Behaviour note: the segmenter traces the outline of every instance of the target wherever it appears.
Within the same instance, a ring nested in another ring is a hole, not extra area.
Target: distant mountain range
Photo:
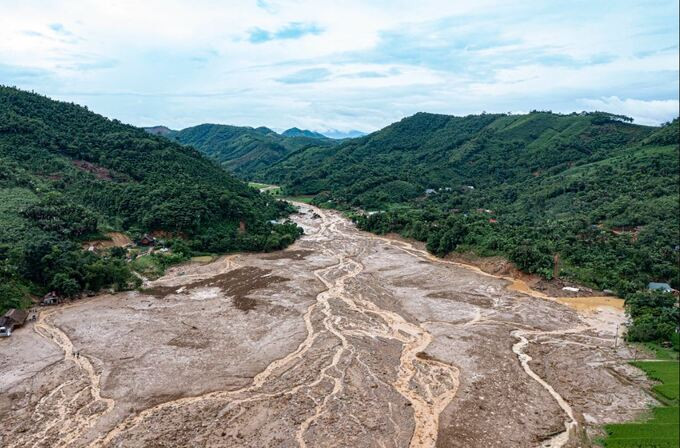
[[[323,139],[328,137],[320,133],[308,130],[302,130],[296,127],[293,127],[281,133],[282,136],[287,137],[302,137],[315,138],[319,138]]]
[[[328,138],[337,140],[341,140],[361,137],[367,134],[356,130],[345,131],[333,130],[328,130],[323,132],[319,132],[307,130],[302,130],[295,127],[282,132],[281,135],[291,137],[300,136],[312,138]]]
[[[202,124],[177,131],[172,130],[164,126],[158,126],[143,128],[149,133],[162,136],[186,145],[190,145],[209,157],[218,162],[227,169],[242,178],[251,180],[257,178],[257,174],[295,151],[310,147],[332,147],[340,142],[316,132],[294,128],[289,129],[280,134],[266,127],[255,128],[217,124]]]
[[[251,180],[255,178],[265,169],[296,151],[310,146],[331,147],[346,140],[365,135],[359,131],[342,132],[333,130],[323,133],[294,127],[278,133],[266,127],[257,128],[216,124],[202,124],[177,131],[162,125],[142,128],[149,133],[165,137],[183,144],[191,145],[240,177]]]
[[[358,138],[367,135],[367,133],[356,130],[343,131],[335,130],[329,130],[322,132],[326,137],[334,139],[343,139]]]

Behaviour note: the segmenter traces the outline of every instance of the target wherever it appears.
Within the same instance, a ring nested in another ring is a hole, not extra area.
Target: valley
[[[339,2],[296,0],[130,2],[3,0],[0,30],[0,448],[680,448],[680,111],[678,1],[628,2]]]
[[[633,354],[615,341],[617,328],[625,319],[619,304],[600,301],[592,308],[577,302],[572,308],[544,295],[518,291],[512,282],[461,264],[436,258],[415,243],[381,237],[360,231],[339,213],[297,203],[301,211],[291,217],[306,233],[286,250],[266,254],[238,253],[209,262],[175,265],[159,280],[145,282],[141,290],[101,295],[41,311],[38,320],[0,343],[4,369],[0,374],[0,445],[10,447],[246,446],[471,447],[587,447],[601,435],[602,424],[633,419],[656,401],[644,392],[645,376],[626,362]]]

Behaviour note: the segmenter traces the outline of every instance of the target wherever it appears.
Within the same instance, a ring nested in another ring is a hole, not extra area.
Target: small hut
[[[5,313],[5,315],[0,318],[0,337],[10,337],[14,328],[22,326],[26,320],[28,313],[27,311],[18,309],[11,309]]]
[[[155,244],[156,243],[156,239],[148,234],[146,234],[140,239],[139,244],[143,246],[150,246]]]
[[[45,306],[56,305],[60,302],[60,298],[56,293],[55,291],[51,291],[42,298],[41,303],[41,304]]]

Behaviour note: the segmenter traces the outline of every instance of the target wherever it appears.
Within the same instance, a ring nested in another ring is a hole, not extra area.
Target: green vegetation
[[[642,344],[632,344],[635,346],[642,346],[644,350],[654,354],[656,359],[665,360],[679,360],[679,354],[677,350],[675,350],[660,346],[659,344],[652,342],[646,342]]]
[[[270,195],[277,196],[281,195],[282,189],[278,186],[267,184],[256,182],[249,182],[248,185],[261,191],[261,193],[265,193]]]
[[[150,279],[155,279],[163,275],[165,271],[169,266],[186,261],[190,258],[188,254],[180,252],[178,253],[161,253],[155,252],[151,254],[142,255],[134,259],[130,264],[130,265],[133,270]]]
[[[597,112],[565,115],[534,111],[525,115],[488,114],[460,117],[419,113],[367,136],[342,143],[334,147],[311,146],[291,153],[262,172],[262,179],[282,186],[284,195],[315,195],[314,204],[356,211],[358,227],[378,233],[394,232],[425,242],[429,251],[441,256],[453,251],[473,251],[480,255],[503,255],[521,269],[550,279],[554,274],[599,289],[608,289],[629,300],[655,300],[653,295],[636,296],[650,281],[667,282],[680,289],[678,216],[679,120],[659,128],[635,125],[626,117]],[[678,325],[678,310],[669,305],[669,300],[656,300],[657,310],[637,304],[628,307],[636,320],[629,339],[639,341],[669,341]],[[368,216],[361,210],[378,211]]]
[[[151,256],[160,270],[169,263],[188,257],[192,251],[226,252],[238,250],[274,250],[290,244],[301,232],[294,224],[277,225],[270,222],[290,212],[289,206],[257,191],[236,179],[193,149],[93,113],[77,105],[54,101],[40,95],[0,86],[0,309],[27,305],[29,294],[40,295],[52,289],[65,296],[76,296],[85,290],[96,291],[104,287],[123,289],[135,286],[138,282],[125,259],[125,251],[111,250],[98,253],[81,251],[81,241],[99,237],[104,229],[124,231],[134,236],[159,229],[182,239],[182,243],[169,242],[173,255]]]
[[[678,361],[640,361],[632,364],[646,372],[649,377],[662,383],[652,388],[661,402],[666,403],[666,406],[654,408],[649,418],[642,422],[606,425],[608,436],[604,441],[604,445],[609,448],[674,448],[680,445],[680,417],[678,405],[678,393],[679,389],[678,378],[680,373]]]
[[[649,378],[663,383],[653,387],[653,390],[659,394],[664,400],[670,404],[675,403],[677,406],[679,386],[679,368],[680,364],[676,361],[638,361],[631,364],[645,371]]]
[[[627,331],[627,338],[631,341],[670,341],[673,348],[676,352],[680,349],[678,341],[678,322],[680,322],[680,310],[677,305],[678,299],[674,295],[656,291],[646,291],[630,294],[626,299],[626,310],[633,320]]]
[[[305,131],[291,129],[281,135],[265,127],[254,128],[212,124],[203,124],[197,126],[163,134],[183,144],[191,145],[238,176],[247,179],[261,179],[261,171],[272,164],[294,152],[313,146],[333,147],[336,141]]]
[[[287,201],[304,203],[309,204],[311,204],[314,198],[313,196],[284,196],[286,197],[281,198]]]
[[[253,188],[259,189],[266,188],[272,186],[269,184],[267,184],[255,182],[250,182],[247,184]]]

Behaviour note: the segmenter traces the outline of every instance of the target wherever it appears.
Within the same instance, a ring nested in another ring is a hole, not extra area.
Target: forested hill
[[[287,184],[292,193],[314,194],[328,189],[335,197],[366,207],[380,207],[395,200],[412,199],[422,195],[425,189],[472,185],[478,188],[512,184],[535,177],[557,173],[577,164],[609,157],[651,133],[653,128],[629,124],[604,114],[574,115],[566,116],[548,113],[534,113],[526,115],[500,115],[490,114],[462,117],[419,113],[362,138],[351,140],[336,148],[312,149],[296,152],[267,170],[266,178]]]
[[[543,111],[522,115],[489,114],[461,117],[419,113],[367,136],[330,148],[311,148],[294,153],[267,169],[264,180],[282,185],[288,194],[312,194],[319,205],[382,211],[356,218],[360,227],[380,233],[395,232],[427,242],[428,250],[441,256],[453,251],[473,251],[482,255],[504,255],[522,269],[550,278],[555,275],[602,289],[610,289],[627,298],[645,289],[648,282],[668,282],[679,288],[678,171],[678,120],[659,128],[635,125],[626,117],[600,113],[561,115]],[[652,340],[661,333],[670,338],[679,315],[676,306],[661,310],[667,325],[657,327],[655,317],[643,332]],[[556,270],[554,264],[557,255],[560,261]]]
[[[123,283],[129,271],[124,264],[81,252],[79,242],[112,230],[125,231],[132,235],[159,229],[182,237],[182,247],[200,251],[265,250],[285,246],[297,236],[297,229],[268,223],[285,213],[286,206],[262,195],[228,173],[194,149],[93,113],[80,106],[51,100],[45,97],[13,88],[0,86],[0,299],[0,308],[19,303],[28,292],[40,293],[50,288],[70,294],[82,289],[96,289],[113,283],[117,274],[125,277],[117,283]],[[241,220],[246,225],[247,232],[238,232]]]
[[[281,135],[265,127],[254,128],[212,124],[203,124],[174,132],[166,136],[183,144],[190,145],[216,161],[239,177],[250,180],[261,180],[259,175],[262,170],[297,150],[313,146],[332,147],[336,143],[332,140],[306,133],[310,131],[290,130],[287,135]]]

